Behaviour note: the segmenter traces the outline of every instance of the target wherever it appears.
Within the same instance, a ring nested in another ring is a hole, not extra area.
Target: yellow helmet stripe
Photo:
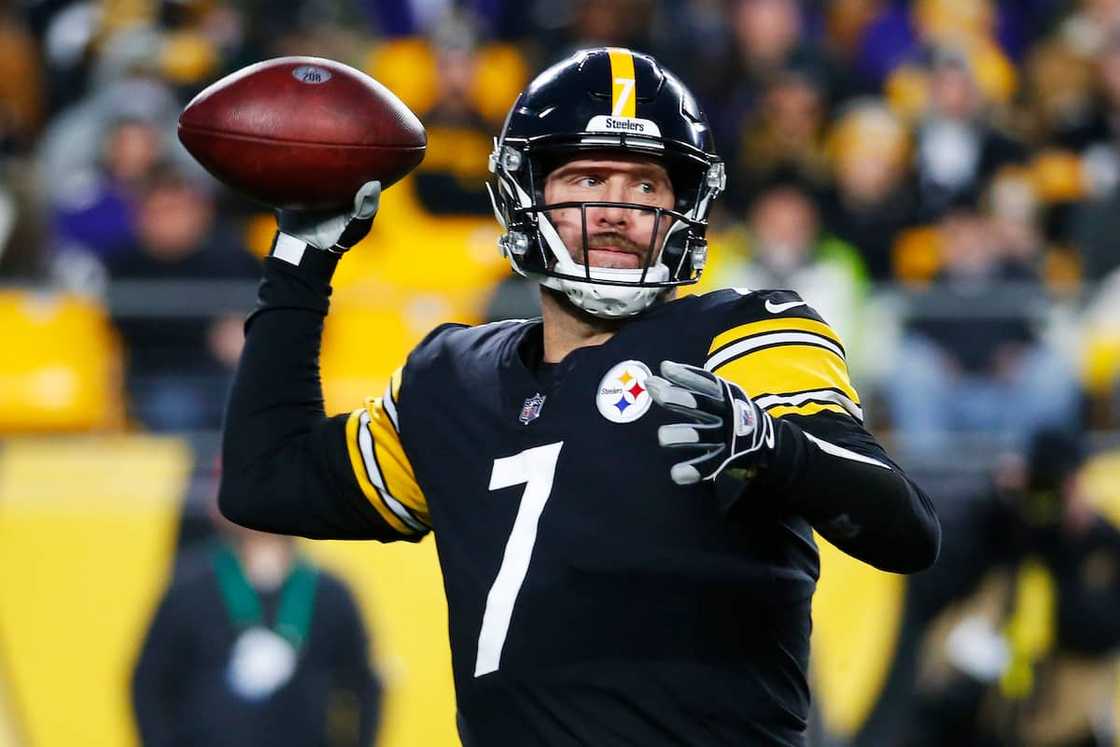
[[[609,53],[612,81],[612,116],[621,117],[635,117],[636,89],[634,62],[632,54],[629,50],[618,48],[610,48]]]

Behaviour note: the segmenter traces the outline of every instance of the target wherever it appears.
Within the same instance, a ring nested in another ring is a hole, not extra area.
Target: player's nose
[[[617,227],[626,225],[633,218],[629,214],[632,210],[616,205],[604,205],[591,208],[590,223],[596,226],[608,225]],[[618,179],[608,179],[602,198],[605,202],[614,203],[623,203],[627,201],[625,183]]]

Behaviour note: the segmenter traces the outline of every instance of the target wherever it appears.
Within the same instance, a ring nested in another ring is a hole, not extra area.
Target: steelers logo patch
[[[649,368],[641,362],[630,360],[619,363],[611,368],[601,381],[596,394],[596,402],[599,412],[609,421],[617,423],[628,423],[636,421],[649,410],[652,400],[645,386],[646,379],[651,375]]]

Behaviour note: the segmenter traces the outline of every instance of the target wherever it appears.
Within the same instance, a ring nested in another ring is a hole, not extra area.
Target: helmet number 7
[[[614,104],[612,112],[613,117],[625,116],[626,109],[626,105],[633,92],[635,84],[635,79],[626,77],[615,77],[613,80],[615,88],[614,91]]]
[[[527,449],[515,455],[494,460],[489,489],[493,491],[521,484],[525,485],[511,533],[505,547],[503,558],[494,582],[489,590],[478,641],[475,673],[475,678],[497,671],[516,599],[526,576],[536,538],[539,520],[551,492],[558,459],[563,442],[558,442]]]

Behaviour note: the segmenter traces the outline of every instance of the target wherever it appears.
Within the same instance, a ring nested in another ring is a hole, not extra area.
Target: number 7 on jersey
[[[509,457],[494,460],[489,489],[493,491],[521,484],[525,485],[509,539],[496,578],[489,591],[479,636],[474,676],[479,677],[497,671],[516,599],[527,572],[536,538],[539,520],[552,489],[557,462],[563,441],[528,449]]]

